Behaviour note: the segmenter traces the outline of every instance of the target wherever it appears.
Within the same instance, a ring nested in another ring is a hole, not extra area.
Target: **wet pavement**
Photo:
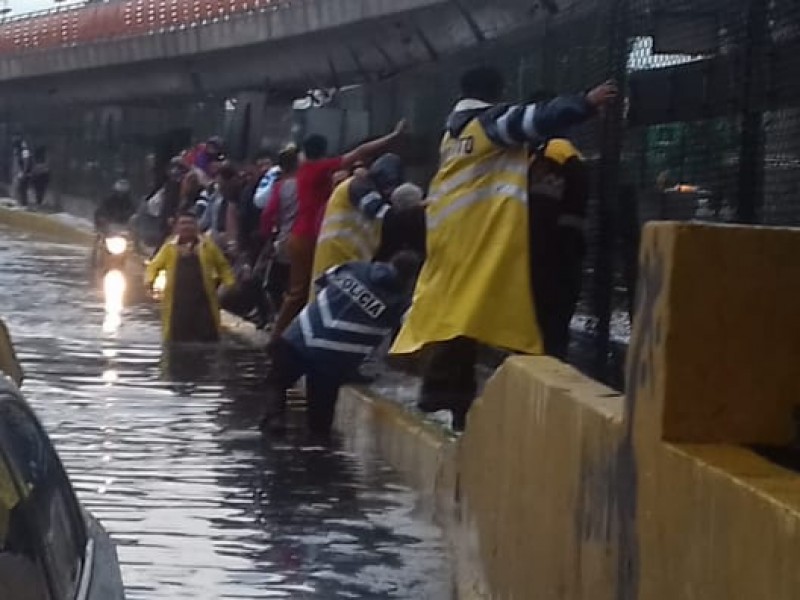
[[[259,390],[265,356],[228,340],[221,349],[190,349],[163,359],[156,308],[150,304],[126,308],[117,331],[106,316],[100,292],[87,282],[86,250],[32,240],[0,228],[0,303],[26,371],[25,393],[53,439],[85,507],[99,517],[117,543],[129,599],[334,599],[339,598],[444,600],[452,598],[451,576],[439,531],[418,517],[416,498],[378,458],[370,456],[355,457],[337,449],[307,445],[300,414],[294,415],[296,424],[285,441],[264,441],[255,429],[259,410]]]

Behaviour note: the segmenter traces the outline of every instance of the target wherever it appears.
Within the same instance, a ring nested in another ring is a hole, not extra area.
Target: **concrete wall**
[[[754,443],[788,449],[795,435],[792,413],[800,393],[796,369],[800,361],[800,318],[796,312],[800,289],[800,230],[724,227],[663,223],[646,226],[643,243],[637,317],[628,366],[629,392],[625,398],[549,358],[511,358],[495,373],[470,415],[466,434],[456,443],[441,436],[433,446],[421,436],[406,436],[408,444],[427,444],[436,451],[434,484],[438,518],[446,525],[468,589],[483,589],[483,597],[526,600],[796,600],[800,595],[800,476],[752,451]],[[401,471],[420,473],[414,452],[398,449],[386,427],[378,425],[372,435]],[[353,392],[344,392],[343,406],[353,406]]]
[[[754,454],[744,444],[788,445],[793,435],[792,410],[799,393],[796,372],[800,349],[800,320],[795,312],[800,290],[800,231],[664,224],[647,226],[643,244],[637,321],[628,366],[629,393],[625,401],[546,359],[514,359],[498,372],[473,413],[460,450],[461,481],[465,523],[478,529],[481,555],[497,598],[666,599],[797,598],[800,593],[800,572],[793,565],[800,551],[800,477]]]

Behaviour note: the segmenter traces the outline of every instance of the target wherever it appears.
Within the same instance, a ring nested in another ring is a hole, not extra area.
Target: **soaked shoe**
[[[356,371],[356,372],[350,375],[345,379],[345,383],[356,385],[368,385],[373,383],[377,380],[377,376],[367,374],[360,371]]]
[[[450,410],[462,401],[463,394],[451,392],[445,392],[423,391],[417,406],[419,410],[425,413],[433,413],[445,410]]]
[[[288,427],[287,422],[287,400],[285,392],[282,393],[277,390],[268,388],[265,404],[266,406],[265,411],[259,426],[263,434],[281,435],[285,433]]]
[[[264,415],[259,426],[262,433],[266,435],[278,436],[283,435],[288,431],[288,421],[286,411]]]
[[[334,440],[333,435],[331,431],[310,431],[307,432],[306,443],[311,446],[318,446],[327,447],[333,444]]]
[[[475,398],[470,394],[469,396],[462,396],[458,402],[451,408],[453,418],[452,421],[452,427],[454,431],[460,433],[465,430],[467,421],[467,416],[471,408]]]
[[[472,394],[456,393],[448,392],[450,393],[424,393],[417,406],[423,413],[433,413],[441,411],[448,410],[452,413],[452,427],[455,432],[463,432],[465,428],[466,424],[467,415],[472,405],[474,399]]]

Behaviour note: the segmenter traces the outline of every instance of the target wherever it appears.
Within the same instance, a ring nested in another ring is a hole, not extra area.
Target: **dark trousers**
[[[478,348],[478,344],[475,340],[464,337],[459,337],[454,339],[437,343],[427,348],[423,357],[423,396],[436,395],[453,395],[474,397],[477,393],[476,368]]]
[[[288,290],[290,275],[290,264],[273,260],[266,275],[265,290],[270,301],[276,312],[280,309],[284,297]]]
[[[252,278],[248,278],[239,281],[237,286],[224,294],[221,300],[221,304],[222,308],[243,318],[247,317],[255,308],[260,323],[266,323],[270,317],[271,313],[259,280]]]
[[[17,199],[20,205],[27,207],[29,203],[29,195],[30,179],[28,175],[23,175],[18,179],[17,186]]]
[[[309,430],[315,434],[326,435],[330,433],[335,413],[335,408],[341,383],[341,379],[311,366],[284,338],[279,338],[271,349],[272,366],[266,380],[267,409],[268,415],[286,411],[286,392],[305,374],[307,384],[307,421]]]
[[[37,206],[43,206],[49,184],[49,176],[45,174],[41,175],[34,175],[32,178],[32,183],[36,200]]]
[[[532,254],[532,278],[537,316],[544,343],[546,354],[563,360],[567,358],[570,336],[570,324],[580,298],[583,274],[582,269],[585,250],[585,244],[582,232],[576,229],[555,226],[549,236],[544,236],[540,233],[538,238],[546,240],[546,247],[540,248],[534,246]]]
[[[309,298],[316,245],[316,239],[312,237],[291,235],[288,240],[287,247],[290,265],[288,289],[284,298],[273,329],[273,337],[279,338],[306,305]]]

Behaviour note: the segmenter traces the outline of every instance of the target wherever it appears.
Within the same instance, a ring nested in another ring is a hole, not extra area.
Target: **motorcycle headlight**
[[[124,237],[116,236],[114,237],[110,237],[105,240],[106,247],[109,253],[113,255],[120,255],[124,253],[127,249],[128,242]]]

